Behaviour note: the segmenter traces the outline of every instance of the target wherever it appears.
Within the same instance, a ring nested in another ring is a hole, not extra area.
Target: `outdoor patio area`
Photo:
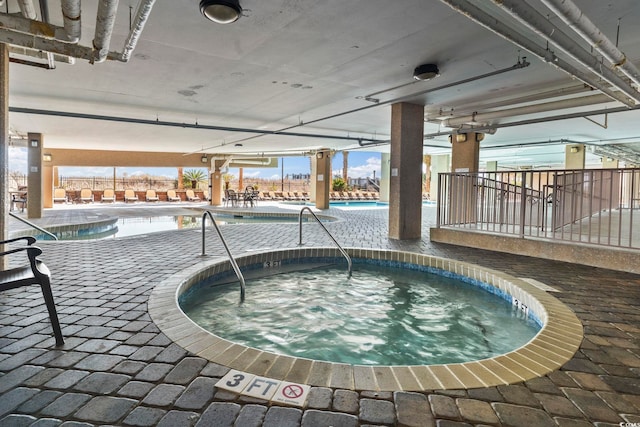
[[[148,315],[147,304],[153,288],[178,272],[204,262],[200,256],[202,235],[199,228],[157,232],[115,239],[64,241],[38,241],[43,260],[52,272],[52,287],[66,345],[56,348],[41,290],[34,286],[0,293],[0,426],[79,426],[102,425],[146,426],[355,426],[562,426],[566,427],[640,425],[640,275],[435,243],[429,241],[429,228],[435,225],[435,207],[422,207],[422,239],[410,241],[388,240],[388,208],[357,209],[352,206],[321,211],[339,220],[323,223],[344,247],[396,249],[464,261],[519,277],[534,279],[558,290],[552,294],[573,310],[584,326],[584,339],[577,354],[559,370],[540,378],[495,387],[415,392],[335,389],[329,386],[312,386],[306,406],[275,405],[257,398],[242,396],[214,387],[230,369],[195,356],[169,340]],[[90,221],[97,217],[114,216],[180,215],[194,210],[200,216],[205,204],[160,205],[113,205],[59,206],[45,211],[44,218],[33,222],[44,225]],[[257,250],[293,248],[298,246],[298,225],[279,223],[252,223],[220,226],[233,255],[244,255]],[[305,246],[333,246],[317,224],[304,224]],[[297,213],[301,207],[264,203],[238,211]],[[215,233],[206,233],[208,260],[227,257]],[[11,219],[10,227],[24,227]]]

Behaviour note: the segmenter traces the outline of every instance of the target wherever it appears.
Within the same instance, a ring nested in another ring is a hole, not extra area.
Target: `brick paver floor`
[[[229,370],[188,353],[162,335],[147,313],[148,296],[157,283],[197,262],[201,247],[200,230],[178,230],[117,239],[86,241],[38,242],[44,251],[42,258],[52,271],[54,293],[66,342],[63,348],[55,348],[51,329],[39,288],[0,292],[0,426],[88,426],[92,425],[159,426],[394,426],[458,426],[481,425],[506,426],[612,426],[640,424],[640,276],[607,270],[429,242],[429,229],[434,219],[434,208],[423,209],[423,238],[412,241],[388,240],[386,209],[326,211],[340,220],[325,224],[345,247],[388,248],[458,259],[503,271],[514,276],[532,278],[560,290],[554,295],[574,310],[584,325],[585,338],[577,354],[559,370],[546,376],[521,383],[481,389],[411,392],[353,391],[320,387],[312,388],[306,408],[277,406],[215,388],[213,384]],[[245,224],[222,226],[232,252],[239,255],[256,248],[294,247],[298,244],[297,224]],[[84,221],[88,211],[58,208],[46,211],[42,223]],[[327,246],[331,244],[316,225],[307,224],[304,233],[304,243]],[[207,233],[207,253],[222,257],[223,249],[214,233]],[[136,209],[98,208],[101,213],[112,215],[136,215]],[[158,206],[152,214],[164,215],[165,210]],[[253,209],[268,210],[276,207],[262,206]]]

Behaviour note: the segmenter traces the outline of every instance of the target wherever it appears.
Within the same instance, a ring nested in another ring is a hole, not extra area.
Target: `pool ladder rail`
[[[54,234],[39,226],[19,216],[12,212],[8,212],[9,215],[37,230],[50,237],[54,240],[58,240],[58,237]]]
[[[206,256],[205,243],[206,217],[209,216],[220,239],[227,253],[234,271],[239,280],[240,284],[240,303],[244,302],[245,298],[245,289],[246,287],[244,278],[236,261],[232,255],[228,246],[222,234],[220,229],[215,220],[211,212],[212,211],[204,211],[202,218],[202,252],[201,256]]]
[[[350,278],[352,275],[352,261],[350,257],[333,236],[323,224],[313,211],[308,206],[302,208],[299,214],[299,241],[298,245],[301,246],[303,245],[302,240],[302,220],[304,211],[307,210],[332,240],[342,254],[346,258],[348,265],[348,277]]]

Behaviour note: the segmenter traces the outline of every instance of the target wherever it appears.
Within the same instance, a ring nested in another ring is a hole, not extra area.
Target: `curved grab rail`
[[[206,219],[207,214],[208,214],[212,222],[229,257],[232,266],[240,282],[240,302],[244,302],[245,298],[245,282],[244,278],[236,261],[233,257],[227,244],[211,212],[209,211],[204,211],[202,218],[202,256],[206,256],[205,245],[205,241]]]
[[[53,240],[58,240],[58,237],[54,234],[48,231],[25,219],[20,217],[12,212],[8,212],[9,215],[28,225],[33,228],[53,238]]]
[[[352,262],[350,257],[344,249],[340,245],[320,220],[310,208],[311,207],[303,207],[299,214],[299,245],[302,245],[302,223],[303,211],[308,210],[318,223],[324,230],[331,239],[335,244],[342,254],[346,259],[348,264],[348,277],[351,277],[352,273]]]

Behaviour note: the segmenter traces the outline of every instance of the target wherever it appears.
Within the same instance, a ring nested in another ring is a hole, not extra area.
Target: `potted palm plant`
[[[191,188],[196,189],[199,182],[206,182],[206,174],[203,170],[199,169],[188,169],[183,174],[183,182],[185,185],[191,183]]]

